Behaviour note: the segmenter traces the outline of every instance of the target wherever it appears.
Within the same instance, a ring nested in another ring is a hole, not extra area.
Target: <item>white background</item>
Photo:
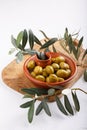
[[[80,30],[80,36],[84,36],[84,40],[83,44],[84,48],[87,48],[87,42],[86,44],[87,38],[87,1],[85,0],[0,0],[0,73],[7,64],[12,61],[15,57],[14,55],[9,56],[8,51],[13,47],[10,40],[11,38],[11,34],[12,34],[16,37],[19,31],[26,29],[28,30],[31,28],[35,34],[38,38],[42,39],[43,37],[41,33],[39,31],[40,29],[44,31],[49,37],[54,36],[63,36],[64,31],[67,26],[69,30],[72,34],[72,32],[76,32]],[[35,117],[32,123],[33,124],[29,124],[27,118],[27,109],[21,109],[19,106],[25,101],[21,99],[23,95],[22,95],[16,92],[5,85],[2,81],[1,75],[0,77],[0,130],[36,130],[53,130],[54,128],[60,130],[74,130],[87,130],[87,97],[84,93],[78,92],[78,96],[80,101],[81,107],[80,112],[75,115],[75,116],[71,117],[67,117],[62,114],[61,113],[57,108],[55,103],[48,104],[52,113],[52,117],[48,117],[43,111],[39,116]],[[76,84],[72,87],[78,87],[82,88],[87,91],[87,84],[84,80],[82,75],[79,81],[75,83]],[[37,106],[38,102],[36,105]]]

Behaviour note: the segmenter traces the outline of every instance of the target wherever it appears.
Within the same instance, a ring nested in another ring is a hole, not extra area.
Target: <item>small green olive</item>
[[[28,62],[27,67],[29,70],[33,70],[35,66],[35,62],[36,61],[32,60]]]
[[[56,73],[58,77],[60,77],[66,79],[69,77],[69,76],[67,71],[63,69],[59,69]]]
[[[35,78],[38,80],[45,82],[45,77],[42,75],[37,75]]]
[[[57,63],[53,63],[52,66],[54,69],[54,71],[57,71],[59,69],[59,65]]]
[[[68,77],[69,76],[71,75],[71,70],[70,69],[66,69]]]
[[[68,64],[64,62],[60,62],[60,64],[59,64],[61,69],[69,69],[69,65]]]
[[[58,77],[58,82],[63,82],[64,80],[64,78]]]
[[[43,76],[47,77],[48,75],[45,68],[44,67],[42,74]]]
[[[32,71],[31,74],[31,76],[35,78],[36,76],[35,72]]]
[[[42,74],[43,70],[41,66],[36,66],[34,69],[34,73],[37,75]]]
[[[55,63],[65,62],[65,58],[63,56],[59,56],[55,58]]]
[[[53,74],[54,72],[54,70],[52,66],[51,65],[47,65],[45,69],[46,69],[47,74]]]
[[[49,77],[48,83],[49,82],[57,82],[58,81],[58,77],[54,74],[50,74]]]

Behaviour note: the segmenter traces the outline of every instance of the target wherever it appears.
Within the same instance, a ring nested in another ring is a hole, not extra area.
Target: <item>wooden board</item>
[[[27,88],[36,87],[33,83],[29,81],[24,74],[23,69],[23,65],[25,61],[29,56],[30,55],[26,55],[26,57],[25,55],[23,61],[18,64],[17,64],[15,60],[14,60],[5,67],[2,71],[2,78],[4,83],[9,87],[21,93],[22,93],[21,90],[21,88]],[[77,73],[73,80],[67,84],[66,84],[65,88],[70,87],[72,87],[75,82],[81,77],[84,71],[85,67],[79,66],[77,68]],[[58,49],[58,50],[67,55],[69,56],[71,56],[67,54],[62,48],[58,42],[55,44],[56,49],[57,47]],[[84,50],[84,49],[81,50],[83,54]],[[37,44],[35,47],[36,48],[38,48]],[[79,62],[80,64],[80,59]],[[81,59],[81,56],[80,57]]]

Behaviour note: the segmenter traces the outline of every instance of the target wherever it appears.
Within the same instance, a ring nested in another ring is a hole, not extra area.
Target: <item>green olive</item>
[[[31,74],[31,76],[35,78],[36,76],[35,72],[32,71]]]
[[[45,68],[44,67],[42,74],[43,76],[47,77],[48,75]]]
[[[36,61],[32,60],[28,62],[27,67],[29,70],[33,70],[35,66],[35,62]]]
[[[57,71],[59,69],[59,65],[57,63],[53,63],[52,66],[54,69],[54,71]]]
[[[63,56],[59,56],[55,58],[55,63],[65,62],[65,58]]]
[[[54,74],[50,74],[46,81],[49,82],[57,82],[58,81],[58,77]]]
[[[34,69],[34,73],[37,75],[42,74],[43,70],[41,66],[36,66]]]
[[[67,71],[63,69],[59,69],[56,73],[58,77],[60,77],[66,79],[70,76],[69,75]]]
[[[58,82],[63,82],[64,80],[64,78],[58,77]]]
[[[38,80],[45,82],[45,77],[42,75],[37,75],[35,78]]]
[[[45,69],[46,69],[47,74],[53,74],[54,72],[54,70],[52,66],[51,65],[47,65]]]
[[[64,62],[60,62],[60,64],[59,64],[61,69],[69,69],[69,65],[68,64]]]
[[[70,69],[66,69],[68,77],[69,76],[71,75],[71,70]]]

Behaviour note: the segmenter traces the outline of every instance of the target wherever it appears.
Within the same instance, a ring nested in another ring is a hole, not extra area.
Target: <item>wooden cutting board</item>
[[[23,61],[18,64],[16,63],[15,59],[4,68],[3,67],[2,74],[2,78],[4,83],[9,87],[17,91],[18,92],[22,93],[21,89],[23,88],[27,88],[36,87],[31,81],[28,80],[30,79],[27,79],[23,71],[23,65],[25,61],[29,56],[30,55],[26,55],[26,57],[25,55]],[[65,85],[65,88],[70,87],[72,87],[75,82],[81,77],[85,69],[85,67],[81,66],[77,66],[77,73],[73,79],[72,81]],[[72,57],[65,52],[67,51],[63,51],[65,50],[61,47],[59,42],[57,42],[56,41],[55,46],[57,49],[57,51],[61,52],[69,56],[70,57]],[[83,54],[85,50],[82,48],[81,47],[81,51]],[[82,54],[79,59],[79,64],[81,61]],[[35,45],[35,49],[38,49],[38,45]],[[52,49],[51,47],[50,49]]]

